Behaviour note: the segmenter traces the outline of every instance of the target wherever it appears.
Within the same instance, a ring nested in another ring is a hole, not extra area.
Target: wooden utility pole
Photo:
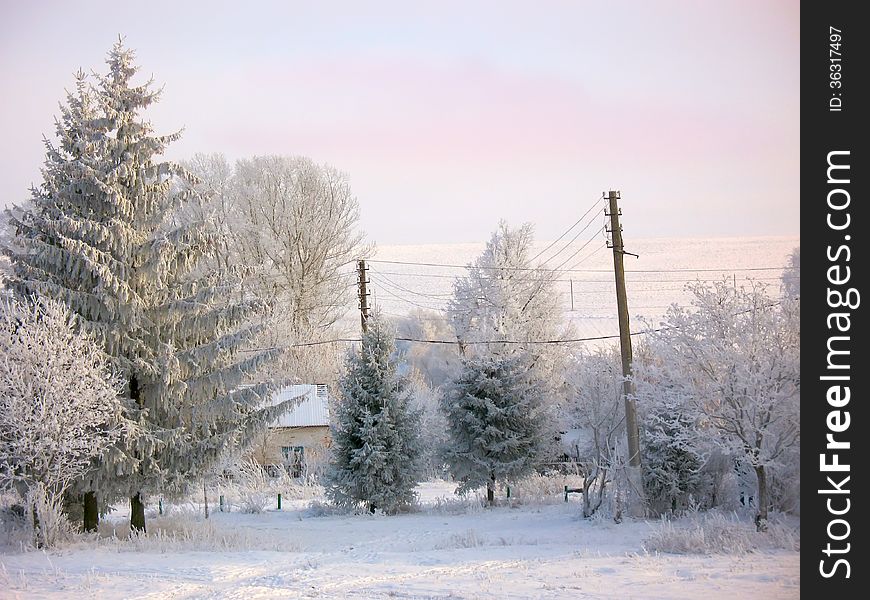
[[[363,333],[367,332],[367,322],[369,314],[367,284],[367,267],[364,259],[359,259],[358,264],[359,292],[361,319],[361,328]]]
[[[573,280],[569,280],[570,286],[571,309],[571,311],[575,311],[574,304],[574,299],[573,284]]]
[[[642,513],[643,508],[640,466],[639,433],[633,383],[630,378],[632,369],[632,352],[627,299],[624,271],[624,248],[619,218],[621,213],[618,204],[620,192],[610,190],[607,196],[609,204],[610,230],[612,242],[617,300],[621,355],[624,380],[623,385],[629,461],[629,478],[631,486],[636,489],[630,490],[632,497],[637,497],[638,502],[632,502],[634,514]]]

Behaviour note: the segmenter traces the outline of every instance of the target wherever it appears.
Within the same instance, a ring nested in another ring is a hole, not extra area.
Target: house
[[[286,413],[271,423],[255,443],[252,449],[252,454],[255,461],[273,471],[285,470],[294,477],[317,475],[325,463],[327,450],[331,441],[329,429],[330,420],[328,391],[326,385],[304,384],[286,386],[275,393],[268,401],[267,405],[273,406],[292,398],[300,398],[300,402]]]

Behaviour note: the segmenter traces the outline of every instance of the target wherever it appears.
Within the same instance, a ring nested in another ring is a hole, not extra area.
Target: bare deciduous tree
[[[743,287],[735,287],[727,281],[711,284],[697,283],[690,286],[695,296],[692,309],[674,306],[668,311],[664,325],[652,338],[651,345],[664,364],[677,371],[679,376],[669,378],[671,383],[682,387],[707,425],[717,432],[716,442],[726,450],[746,461],[756,473],[758,490],[757,524],[761,531],[765,528],[770,503],[768,484],[769,469],[780,466],[780,461],[800,440],[799,394],[800,390],[800,343],[799,322],[792,313],[798,309],[794,301],[775,302],[767,294],[764,285],[753,282]]]

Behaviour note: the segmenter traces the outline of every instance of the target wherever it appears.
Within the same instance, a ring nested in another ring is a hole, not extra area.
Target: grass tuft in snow
[[[699,513],[676,522],[664,520],[653,526],[653,533],[643,542],[644,549],[649,552],[659,552],[677,554],[744,554],[750,552],[779,549],[800,551],[799,529],[793,528],[782,522],[771,520],[767,532],[757,532],[753,523],[740,519],[735,515],[727,516],[719,512]]]
[[[206,520],[178,510],[171,515],[160,516],[149,520],[147,534],[129,532],[126,525],[119,528],[113,528],[107,524],[101,524],[100,535],[80,535],[76,544],[72,547],[77,549],[98,548],[110,549],[119,552],[135,552],[168,553],[188,551],[248,551],[259,550],[285,552],[301,552],[301,544],[282,532],[233,525],[214,519]]]

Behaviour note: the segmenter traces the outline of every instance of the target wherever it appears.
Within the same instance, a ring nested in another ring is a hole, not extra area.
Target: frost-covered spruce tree
[[[642,448],[644,468],[643,483],[649,508],[659,514],[669,511],[675,513],[689,508],[691,501],[700,502],[710,490],[712,483],[710,476],[704,469],[709,448],[705,448],[702,440],[703,432],[699,430],[698,418],[678,392],[670,394],[665,390],[659,390],[663,394],[644,412],[642,438]]]
[[[228,445],[239,441],[264,417],[253,408],[271,386],[256,381],[257,371],[280,351],[238,353],[258,330],[256,302],[234,301],[236,286],[227,273],[203,268],[201,259],[213,250],[216,241],[202,222],[179,222],[173,217],[190,196],[191,185],[178,185],[178,180],[193,180],[183,168],[158,158],[179,133],[159,137],[139,114],[159,98],[149,82],[134,85],[134,54],[119,41],[108,54],[108,72],[91,85],[79,74],[75,94],[69,94],[57,127],[58,144],[47,141],[42,185],[32,190],[30,206],[9,212],[14,235],[7,249],[13,264],[12,287],[19,293],[60,299],[79,315],[82,328],[97,338],[123,377],[126,414],[139,422],[142,435],[124,440],[90,473],[84,485],[86,522],[95,527],[96,491],[104,502],[128,494],[131,500],[131,527],[144,531],[144,494],[179,489],[206,469]]]
[[[510,356],[494,356],[472,357],[463,360],[463,369],[456,379],[449,384],[443,399],[450,437],[445,453],[445,459],[454,477],[462,482],[457,491],[463,493],[486,486],[488,503],[493,504],[496,485],[517,480],[531,474],[548,451],[548,421],[543,401],[545,386],[537,379],[526,355],[517,354]]]
[[[396,351],[394,337],[383,318],[376,314],[368,319],[368,331],[363,334],[359,349],[349,351],[346,360],[345,371],[339,383],[339,395],[333,432],[333,452],[327,479],[327,493],[336,504],[346,506],[362,504],[372,512],[378,509],[391,514],[414,503],[416,494],[414,489],[421,479],[421,446],[419,436],[419,414],[410,408],[411,392],[407,378],[399,372],[400,366]]]

